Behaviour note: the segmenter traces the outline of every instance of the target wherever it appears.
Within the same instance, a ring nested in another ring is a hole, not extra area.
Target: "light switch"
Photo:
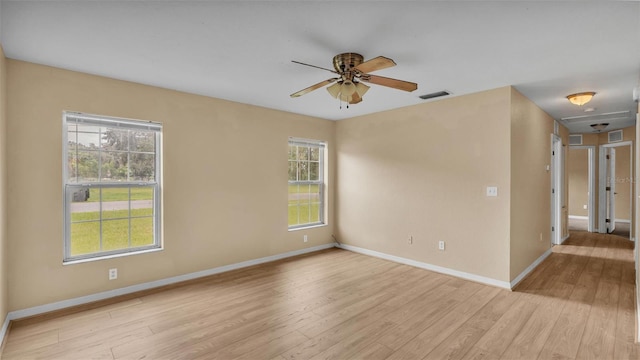
[[[487,187],[487,196],[490,197],[497,197],[498,195],[498,188],[496,187]]]

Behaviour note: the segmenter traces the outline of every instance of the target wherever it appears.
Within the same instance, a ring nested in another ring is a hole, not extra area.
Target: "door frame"
[[[633,141],[623,141],[614,143],[604,144],[599,146],[599,187],[598,226],[598,232],[605,234],[607,233],[606,214],[607,207],[606,188],[606,176],[607,170],[606,163],[605,148],[612,148],[625,146],[629,146],[630,156],[630,175],[631,179],[629,179],[630,193],[630,214],[633,214],[634,198],[633,194],[634,192],[633,186],[634,180],[633,165],[634,161],[633,146]],[[631,220],[629,238],[633,240],[634,224]]]
[[[551,164],[550,168],[551,172],[551,190],[550,194],[551,200],[551,226],[550,233],[551,245],[559,245],[563,243],[562,232],[562,215],[564,192],[564,153],[563,149],[562,138],[555,134],[551,134]]]
[[[597,152],[596,145],[570,145],[569,150],[574,149],[586,149],[588,152],[588,202],[588,232],[595,232],[599,230],[596,227],[596,207],[595,203],[596,197],[596,150]]]

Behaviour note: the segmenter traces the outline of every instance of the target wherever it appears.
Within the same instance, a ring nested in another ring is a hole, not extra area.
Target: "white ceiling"
[[[609,130],[634,124],[637,105],[632,99],[632,89],[640,84],[640,2],[514,2],[327,1],[11,1],[3,0],[0,4],[1,41],[7,57],[291,112],[335,120],[422,103],[420,95],[445,89],[457,96],[511,84],[556,119],[594,114],[608,113]],[[394,59],[398,66],[374,73],[418,83],[418,90],[410,93],[373,85],[361,103],[345,109],[322,88],[299,98],[290,98],[289,94],[331,77],[332,73],[291,63],[293,59],[331,69],[332,56],[342,52],[358,52],[368,59],[381,55]],[[591,114],[565,100],[567,94],[595,90],[596,96],[586,107],[596,107]],[[567,121],[572,132],[591,132],[590,124],[598,121],[594,118],[580,118]]]

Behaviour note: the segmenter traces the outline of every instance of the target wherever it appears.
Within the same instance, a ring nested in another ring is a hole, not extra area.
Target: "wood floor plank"
[[[566,299],[570,296],[574,286],[558,281],[559,276],[556,276],[556,281],[550,281],[548,289],[541,290],[541,294],[536,311],[531,316],[502,355],[503,359],[536,359],[542,350],[566,303]]]
[[[492,326],[486,332],[478,341],[474,346],[476,351],[464,355],[463,359],[479,357],[480,358],[500,358],[500,357],[529,320],[531,316],[537,308],[537,305],[527,300],[523,295],[519,301],[516,301],[512,307],[506,311],[498,321]],[[470,356],[475,353],[481,355]]]
[[[397,350],[410,341],[417,335],[437,322],[452,310],[459,304],[472,296],[481,289],[476,284],[469,283],[468,286],[456,289],[445,284],[439,287],[439,290],[429,295],[430,299],[423,301],[419,301],[418,306],[413,307],[411,312],[404,311],[408,306],[396,311],[386,318],[398,324],[393,330],[378,340],[382,344],[392,349]]]
[[[632,343],[634,343],[635,339],[634,332],[629,332],[628,329],[634,329],[636,320],[635,313],[635,286],[621,282],[619,290],[619,299],[617,312],[616,331],[615,336],[617,341]]]
[[[599,282],[596,294],[589,316],[582,339],[580,348],[576,358],[585,359],[608,359],[613,358],[615,343],[616,324],[617,316],[611,316],[610,309],[618,309],[619,284],[603,280]]]
[[[13,323],[5,341],[3,359],[241,359],[516,359],[639,359],[639,345],[634,343],[635,309],[635,274],[632,241],[617,236],[576,232],[562,245],[554,247],[552,254],[511,292],[464,280],[339,249],[330,249],[215,275],[88,306]]]
[[[425,329],[419,333],[412,339],[401,346],[398,351],[391,355],[388,359],[422,359],[425,355],[429,353],[471,317],[473,316],[499,293],[501,290],[497,288],[483,286],[480,290],[472,294],[472,296],[465,296],[463,301],[460,301],[456,306],[452,308],[436,321],[432,323]]]
[[[457,329],[442,342],[431,352],[424,358],[445,359],[461,359],[477,342],[486,332],[490,328],[497,322],[508,309],[512,306],[516,299],[510,292],[505,290],[499,292],[493,299],[461,326]]]
[[[356,316],[351,318],[335,327],[327,330],[317,335],[297,346],[282,354],[285,359],[308,359],[324,351],[340,341],[350,336],[351,334],[356,333],[376,323],[387,323],[384,319],[385,315],[396,309],[383,303],[373,308],[369,311],[361,313]]]

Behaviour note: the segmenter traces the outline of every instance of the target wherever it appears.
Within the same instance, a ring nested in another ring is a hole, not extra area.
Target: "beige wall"
[[[510,281],[515,278],[545,252],[551,245],[551,221],[550,217],[551,205],[550,195],[551,191],[550,172],[545,169],[551,163],[551,135],[554,131],[554,120],[529,100],[514,89],[511,89],[511,131],[510,135],[511,149],[511,160],[510,174],[511,178],[510,209]]]
[[[12,89],[8,95],[7,132],[13,135],[7,139],[8,229],[8,311],[12,311],[308,247],[332,242],[334,230],[343,243],[507,282],[512,280],[549,248],[550,177],[544,167],[550,162],[550,137],[554,121],[511,86],[335,122],[21,62],[8,59],[7,84]],[[62,114],[65,110],[158,121],[164,124],[164,251],[72,265],[62,266]],[[329,149],[328,226],[292,232],[287,232],[287,172],[286,153],[288,136],[327,140]],[[118,267],[119,280],[107,281],[107,269]],[[486,186],[498,186],[499,197],[486,197]],[[437,251],[437,242],[446,241],[446,251]],[[302,234],[309,234],[309,243],[303,243]]]
[[[6,125],[7,105],[6,96],[7,83],[6,60],[1,44],[0,47],[0,328],[4,322],[8,311],[8,292],[7,288],[8,282],[8,263],[7,218],[7,210],[6,191],[7,158],[6,154],[7,148],[7,136]],[[0,339],[1,344],[3,339]]]
[[[347,244],[503,281],[509,281],[510,109],[510,87],[497,89],[340,121],[337,124],[337,220],[339,240]],[[486,196],[486,186],[498,186],[500,196],[492,198]],[[446,251],[438,251],[437,243],[442,240],[446,242]],[[408,244],[407,237],[413,236],[413,244]]]
[[[588,209],[584,209],[584,205],[588,205],[588,154],[589,150],[586,148],[570,148],[567,157],[567,174],[569,181],[569,215],[576,216],[588,216]]]
[[[105,78],[12,60],[8,60],[8,134],[8,195],[9,283],[8,309],[12,311],[239,262],[332,242],[334,188],[328,187],[328,226],[291,232],[287,232],[287,141],[289,136],[327,140],[330,164],[335,164],[335,122]],[[63,266],[62,147],[62,114],[66,110],[163,122],[164,251],[72,265]],[[108,268],[118,267],[119,279],[107,281]],[[302,242],[303,234],[309,234],[309,243]],[[330,178],[336,172],[330,167]]]

